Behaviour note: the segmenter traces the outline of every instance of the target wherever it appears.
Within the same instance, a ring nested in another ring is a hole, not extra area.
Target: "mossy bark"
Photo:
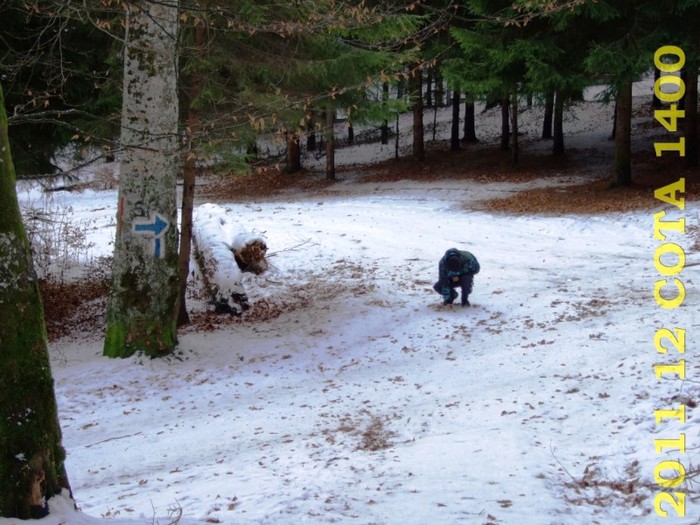
[[[140,1],[127,3],[127,18],[122,117],[119,198],[112,287],[109,299],[104,354],[110,357],[127,357],[139,351],[153,357],[171,353],[177,344],[176,325],[179,308],[179,289],[176,181],[179,165],[177,66],[178,2],[163,4]]]
[[[65,454],[61,444],[61,436],[48,353],[43,306],[26,233],[22,222],[15,190],[15,177],[9,143],[3,93],[0,85],[0,320],[0,430],[0,516],[27,519],[46,514],[45,500],[64,489],[70,490],[64,464]]]

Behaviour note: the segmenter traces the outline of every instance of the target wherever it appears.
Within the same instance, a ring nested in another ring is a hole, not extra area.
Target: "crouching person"
[[[439,279],[433,287],[436,292],[442,295],[443,299],[443,304],[447,305],[452,304],[459,295],[455,289],[461,287],[461,302],[462,306],[470,306],[468,298],[472,291],[474,275],[480,272],[480,266],[475,256],[467,251],[459,250],[455,248],[451,248],[445,252],[439,263]]]

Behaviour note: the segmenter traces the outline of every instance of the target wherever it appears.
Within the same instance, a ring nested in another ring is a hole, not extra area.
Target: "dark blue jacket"
[[[446,251],[439,263],[439,280],[450,280],[452,277],[459,276],[469,273],[473,275],[479,273],[480,269],[480,265],[477,259],[472,253],[454,248],[451,248]],[[460,258],[460,270],[456,272],[448,271],[446,264],[447,259],[454,255],[458,255]]]
[[[480,266],[475,256],[467,251],[463,251],[452,248],[445,252],[439,263],[439,279],[435,286],[435,290],[442,294],[444,301],[451,303],[454,298],[454,288],[461,285],[463,294],[471,293],[473,275],[477,274],[480,270]],[[446,265],[447,259],[454,255],[458,256],[460,261],[459,270],[455,271],[449,270]],[[458,284],[454,285],[453,278],[459,277]]]

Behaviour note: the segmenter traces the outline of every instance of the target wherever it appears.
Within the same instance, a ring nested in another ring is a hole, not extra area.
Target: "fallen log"
[[[193,238],[194,258],[201,274],[205,290],[216,312],[240,315],[249,308],[248,298],[242,283],[242,272],[249,272],[258,275],[270,268],[266,258],[267,246],[266,240],[260,235],[244,231],[230,218],[226,209],[216,204],[207,203],[200,206],[195,210],[193,217]]]

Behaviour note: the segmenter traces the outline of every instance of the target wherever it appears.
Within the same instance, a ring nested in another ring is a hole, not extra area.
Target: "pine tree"
[[[519,152],[517,133],[512,136],[513,144],[510,143],[511,127],[517,124],[518,101],[525,82],[525,61],[528,51],[523,28],[499,20],[496,15],[500,12],[509,21],[514,14],[508,1],[496,2],[488,2],[481,0],[471,0],[468,5],[472,15],[478,17],[476,22],[468,27],[454,27],[451,33],[461,49],[461,56],[450,61],[450,77],[460,81],[468,93],[485,100],[497,100],[501,102],[502,122],[501,149],[511,149],[513,164],[517,164]]]
[[[632,182],[631,125],[632,115],[632,83],[640,78],[650,68],[651,58],[659,42],[660,34],[658,22],[663,13],[663,6],[654,1],[612,0],[591,4],[585,13],[588,17],[590,27],[595,27],[596,36],[591,45],[591,51],[586,59],[586,65],[589,73],[608,78],[610,94],[615,100],[615,152],[612,181],[613,186],[629,186]]]
[[[65,453],[61,443],[61,435],[50,367],[42,301],[30,251],[29,243],[21,218],[15,190],[15,176],[7,129],[7,120],[2,86],[0,86],[0,320],[0,441],[0,517],[41,518],[48,513],[45,500],[65,489],[70,491],[64,463]]]

